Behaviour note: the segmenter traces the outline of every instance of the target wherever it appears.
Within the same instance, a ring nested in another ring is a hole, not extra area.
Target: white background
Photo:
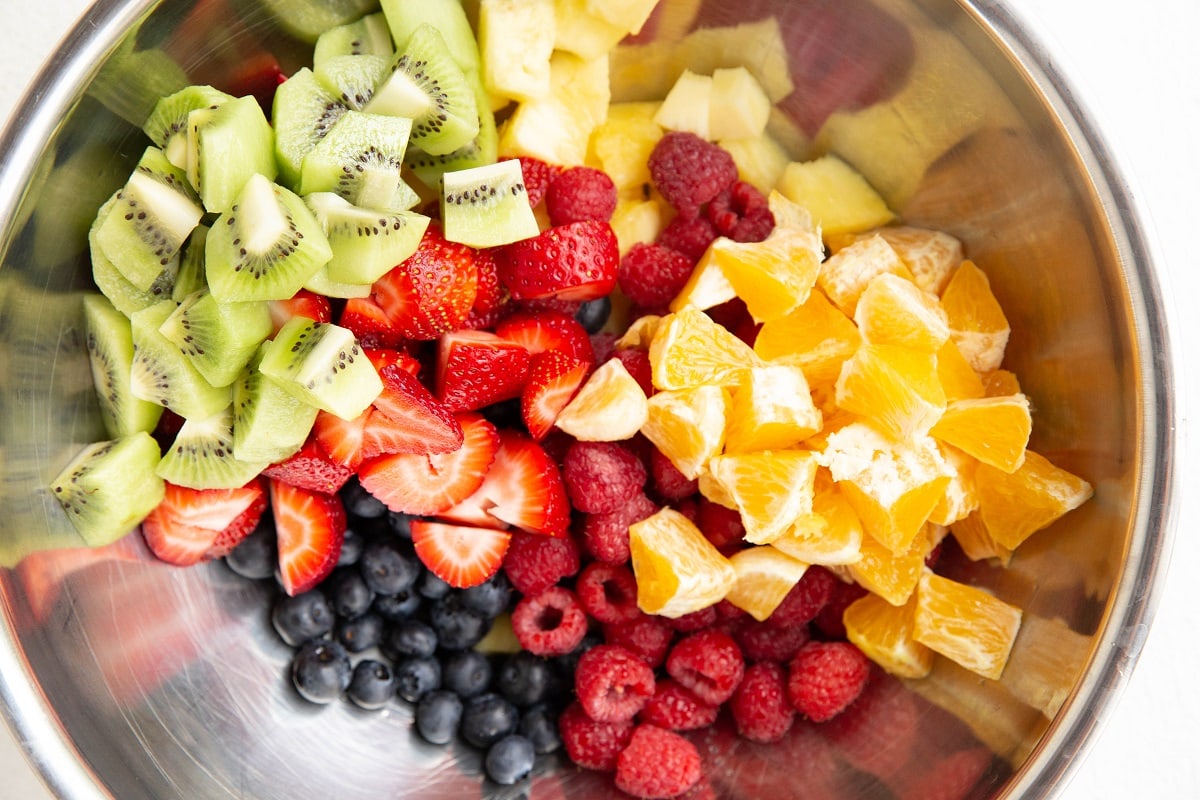
[[[1173,314],[1172,338],[1178,354],[1200,347],[1200,321],[1192,299],[1200,294],[1200,248],[1197,244],[1197,185],[1200,175],[1200,51],[1193,38],[1200,29],[1200,4],[1195,0],[1157,0],[1137,4],[1072,0],[1009,0],[1051,51],[1106,135],[1123,168],[1132,193],[1145,212],[1150,240],[1159,252],[1165,296]],[[1184,428],[1179,464],[1181,481],[1179,521],[1169,580],[1149,641],[1124,694],[1061,797],[1065,800],[1200,799],[1200,737],[1195,732],[1200,716],[1200,681],[1196,677],[1200,654],[1200,604],[1194,592],[1200,584],[1200,550],[1195,531],[1200,515],[1196,492],[1188,489],[1198,474],[1186,441],[1187,397],[1195,397],[1200,369],[1179,369],[1178,381]],[[87,0],[44,0],[15,15],[15,0],[1,0],[0,23],[0,119],[6,119],[40,65],[87,5]],[[38,800],[47,796],[5,731],[0,732],[0,800]]]

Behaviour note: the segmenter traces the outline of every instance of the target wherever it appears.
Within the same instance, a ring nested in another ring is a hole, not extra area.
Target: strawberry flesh
[[[496,336],[522,345],[533,356],[549,350],[560,350],[580,361],[594,363],[595,355],[589,334],[573,316],[557,311],[522,311],[510,316],[495,327]]]
[[[292,597],[313,588],[331,572],[337,563],[346,531],[346,512],[339,496],[310,491],[275,480],[269,480],[270,501],[275,522],[281,583],[286,593]]]
[[[299,451],[282,461],[264,468],[262,475],[301,488],[328,494],[336,493],[354,473],[352,469],[329,456],[313,434],[309,438]]]
[[[151,552],[162,561],[179,566],[188,566],[225,555],[256,527],[266,508],[266,496],[260,481],[256,479],[243,487],[232,489],[212,489],[198,490],[167,483],[163,501],[147,516],[142,525],[142,534]]]
[[[497,251],[497,264],[501,281],[515,300],[525,300],[549,298],[573,301],[586,301],[609,295],[616,283],[619,261],[618,243],[612,228],[607,222],[589,220],[550,228],[536,236],[507,245]]]
[[[415,253],[376,281],[373,287],[373,299],[383,309],[402,339],[433,340],[442,334],[459,329],[472,309],[477,292],[478,272],[476,265],[476,251],[465,245],[445,240],[437,227],[431,224]]]
[[[364,413],[352,420],[347,420],[325,411],[320,411],[315,419],[312,434],[330,460],[353,471],[357,470],[363,459],[363,448],[366,422],[373,408],[369,408]]]
[[[567,405],[588,376],[590,364],[558,350],[548,350],[533,357],[529,378],[521,397],[521,414],[526,427],[535,440],[539,441],[549,434],[559,414]]]
[[[376,348],[397,349],[404,341],[404,337],[393,323],[383,308],[370,297],[347,299],[339,318],[339,324],[352,332],[364,348]]]
[[[414,520],[411,524],[412,541],[417,556],[431,572],[453,587],[461,589],[483,584],[499,570],[511,539],[511,534],[503,530],[469,527],[424,520]]]
[[[439,399],[453,411],[476,410],[500,401],[520,396],[528,377],[531,356],[522,345],[507,341],[491,333],[480,331],[460,331],[441,337],[438,348],[436,378],[436,392]]]
[[[329,299],[309,290],[301,289],[292,298],[268,301],[268,306],[273,328],[272,337],[291,319],[298,316],[325,323],[332,321],[332,309]]]
[[[364,449],[364,457],[385,452],[424,453],[446,453],[457,449],[463,444],[463,434],[461,426],[447,406],[435,398],[416,377],[398,366],[387,366],[379,373],[385,387],[373,403],[376,413],[370,415],[367,422],[368,440],[371,440],[372,423],[381,424],[380,415],[392,422],[393,434],[387,438],[390,447],[386,450]]]

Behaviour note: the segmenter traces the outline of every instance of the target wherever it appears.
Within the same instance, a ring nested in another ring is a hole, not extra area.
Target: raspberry
[[[637,242],[621,258],[618,270],[618,285],[632,303],[638,306],[649,307],[663,306],[671,301],[682,290],[693,270],[694,262],[681,252],[656,243]]]
[[[601,365],[607,362],[616,352],[616,343],[620,337],[614,333],[608,332],[600,332],[590,336],[596,364]]]
[[[758,242],[763,240],[774,230],[775,220],[765,196],[754,186],[742,181],[736,181],[711,201],[706,210],[706,215],[720,234],[738,242]]]
[[[743,677],[745,666],[744,659],[740,649],[732,637],[721,631],[711,629],[691,634],[677,642],[669,653],[666,664],[668,674],[703,701],[713,705],[720,705],[730,698]]]
[[[668,501],[677,501],[695,494],[698,490],[698,479],[689,479],[664,455],[656,448],[652,448],[650,455],[650,472],[655,490],[659,496]]]
[[[633,653],[651,667],[656,668],[665,662],[675,634],[662,619],[656,616],[640,613],[635,619],[625,622],[604,626],[604,638],[607,643],[621,646]]]
[[[639,718],[642,722],[677,731],[702,729],[712,725],[717,719],[720,708],[700,701],[697,697],[674,680],[667,678],[657,682],[654,694],[642,710]]]
[[[632,719],[642,708],[654,693],[655,681],[653,670],[635,654],[618,645],[604,644],[591,648],[579,658],[575,673],[575,687],[576,695],[585,713],[594,720],[602,722],[622,722]]]
[[[633,377],[648,398],[656,392],[652,382],[652,368],[647,351],[639,348],[626,348],[615,351],[614,356],[620,360],[627,371]]]
[[[656,144],[647,162],[653,183],[666,200],[684,217],[696,217],[702,207],[738,179],[737,167],[731,155],[720,147],[688,132],[669,131]]]
[[[639,492],[623,505],[611,513],[584,515],[581,530],[584,548],[596,560],[613,564],[623,564],[630,560],[629,526],[650,516],[659,510],[659,506],[652,501],[643,493]]]
[[[698,495],[694,495],[674,502],[674,508],[682,515],[695,525],[698,520]],[[723,553],[725,556],[729,553]]]
[[[558,168],[536,158],[525,156],[518,157],[522,170],[522,179],[525,186],[530,206],[535,208],[541,203],[557,173]]]
[[[733,636],[741,648],[746,659],[751,662],[769,661],[787,663],[810,639],[809,626],[801,625],[790,628],[782,628],[748,618],[734,627]]]
[[[580,442],[573,443],[568,450],[563,461],[562,478],[573,507],[586,513],[608,513],[616,510],[628,502],[639,493],[646,481],[646,469],[635,454],[617,442]]]
[[[768,624],[781,628],[787,628],[806,625],[816,617],[822,608],[828,601],[838,580],[830,571],[818,566],[813,566],[808,569],[767,619]]]
[[[593,619],[603,624],[614,624],[635,619],[640,613],[637,604],[637,587],[633,573],[628,567],[596,561],[584,568],[576,582],[576,593],[585,612]]]
[[[922,724],[922,711],[912,693],[899,681],[877,671],[857,699],[841,713],[821,726],[834,750],[855,769],[886,779],[896,774],[912,761],[915,745],[919,739],[918,730]]]
[[[615,782],[618,789],[632,796],[649,800],[672,798],[688,790],[700,780],[702,773],[701,758],[694,744],[678,734],[647,723],[635,728],[629,743],[617,759]]]
[[[829,599],[818,614],[813,623],[824,636],[831,639],[846,639],[846,630],[843,621],[843,614],[846,608],[856,600],[868,593],[866,589],[855,583],[839,580],[835,583]]]
[[[705,216],[690,218],[675,216],[660,232],[656,240],[658,244],[680,252],[694,264],[698,262],[711,244],[720,234],[709,219]]]
[[[628,744],[634,729],[634,722],[604,723],[595,721],[586,714],[579,702],[572,702],[559,716],[559,730],[565,750],[571,761],[582,768],[610,772],[616,769],[618,756]]]
[[[854,645],[844,642],[828,642],[812,641],[801,648],[789,664],[788,695],[793,707],[814,722],[825,722],[836,716],[854,701],[862,691],[870,674],[870,662]]]
[[[730,701],[730,708],[739,734],[749,740],[762,743],[774,742],[783,737],[792,727],[795,713],[788,700],[786,685],[786,673],[781,665],[771,662],[761,662],[748,667],[743,679]]]
[[[553,179],[545,196],[547,210],[552,226],[587,220],[610,221],[617,204],[617,191],[612,179],[602,171],[591,167],[575,166],[559,172]]]
[[[511,615],[511,621],[514,634],[523,649],[540,656],[550,656],[563,655],[572,651],[582,640],[587,631],[588,621],[583,609],[575,595],[567,589],[559,586],[553,586],[536,595],[526,595],[516,605]]]
[[[950,754],[935,761],[927,770],[902,782],[902,789],[895,794],[900,800],[964,800],[991,766],[993,755],[986,747],[975,747]]]
[[[718,620],[718,614],[715,606],[709,606],[668,621],[668,625],[678,633],[692,633],[712,627]]]
[[[750,615],[727,600],[723,599],[713,606],[717,614],[719,623],[736,623],[750,619]]]
[[[739,512],[716,503],[702,496],[699,501],[697,525],[708,541],[719,550],[728,546],[742,541],[745,531]]]
[[[538,594],[556,584],[563,578],[575,575],[580,569],[580,557],[578,547],[572,539],[546,536],[517,530],[513,532],[503,563],[506,574],[515,589],[525,595]]]

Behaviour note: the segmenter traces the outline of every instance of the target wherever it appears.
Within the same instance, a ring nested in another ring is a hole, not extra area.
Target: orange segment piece
[[[948,401],[983,397],[986,393],[983,380],[963,355],[958,346],[952,339],[948,339],[937,351],[937,375]],[[1006,394],[1016,394],[1018,390]]]
[[[932,547],[928,529],[922,529],[905,551],[897,554],[877,542],[870,536],[864,536],[860,551],[860,559],[845,568],[854,581],[894,606],[903,606],[914,593],[924,569],[925,559]]]
[[[615,346],[620,349],[638,348],[648,349],[653,339],[655,333],[662,318],[657,315],[643,315],[630,323],[626,330],[617,341]]]
[[[982,462],[976,472],[976,482],[981,520],[996,541],[1013,551],[1033,533],[1047,526],[1072,509],[1076,508],[1092,496],[1093,490],[1088,482],[1056,466],[1039,454],[1026,449],[1024,463],[1010,474]]]
[[[814,484],[812,514],[801,515],[785,533],[773,542],[772,546],[797,559],[811,564],[842,565],[854,563],[860,559],[863,536],[862,524],[853,509],[824,469],[819,469]]]
[[[914,639],[967,669],[988,678],[1000,679],[1021,623],[1022,610],[1000,600],[982,589],[966,585],[925,570],[921,576],[917,592],[917,604],[914,623]]]
[[[977,511],[972,511],[961,519],[957,520],[950,525],[951,534],[967,557],[976,561],[996,558],[1002,566],[1007,566],[1012,556],[1012,551],[996,542],[983,523]]]
[[[690,307],[703,310],[719,305],[737,297],[737,292],[729,281],[710,247],[704,254],[696,265],[684,286],[668,306],[671,311],[678,311]]]
[[[640,431],[688,478],[697,478],[711,458],[722,451],[725,439],[730,397],[726,390],[718,386],[709,385],[691,389],[657,392],[648,400],[646,421]]]
[[[930,514],[929,521],[939,525],[949,525],[965,517],[978,507],[978,499],[974,477],[978,462],[974,458],[959,450],[944,443],[938,448],[952,473],[951,479],[943,494]]]
[[[884,273],[873,278],[866,286],[855,309],[854,319],[864,339],[869,343],[898,345],[923,351],[936,352],[950,337],[949,325],[936,297],[922,290],[913,282],[893,273]]]
[[[836,401],[838,406],[873,422],[892,436],[903,439],[927,433],[946,408],[945,394],[937,375],[936,357],[932,353],[886,344],[864,344],[842,367],[836,386]]]
[[[801,367],[811,387],[833,385],[843,364],[861,345],[861,335],[851,319],[831,303],[822,292],[812,292],[805,303],[786,317],[764,323],[754,343],[754,350],[763,359],[770,362],[793,364]]]
[[[903,605],[896,607],[874,594],[868,594],[853,602],[842,614],[848,639],[873,661],[891,674],[904,678],[922,678],[932,670],[934,652],[913,638],[916,604],[915,594]]]
[[[814,405],[804,373],[799,367],[784,365],[769,365],[764,367],[751,369],[747,380],[733,390],[725,451],[730,453],[792,448],[819,431],[822,425],[822,415]]]
[[[658,325],[649,348],[653,382],[656,388],[664,390],[688,389],[703,386],[733,386],[740,382],[750,368],[762,365],[762,361],[750,347],[698,309],[686,308],[662,318]]]
[[[945,232],[909,226],[888,226],[865,233],[829,238],[828,243],[834,252],[871,235],[879,235],[893,248],[912,274],[915,283],[923,290],[935,295],[940,295],[954,272],[964,259],[963,246],[959,240]]]
[[[759,621],[765,620],[774,611],[800,579],[808,568],[807,564],[791,557],[769,545],[746,548],[736,553],[729,559],[737,575],[736,583],[724,598]]]
[[[616,441],[632,438],[641,428],[649,417],[648,401],[638,382],[632,377],[619,359],[613,358],[595,370],[555,420],[555,426],[581,441]]]
[[[860,297],[870,281],[878,275],[889,273],[898,275],[911,281],[912,275],[896,253],[882,237],[875,235],[853,243],[831,256],[824,262],[816,283],[833,303],[848,316],[853,316]]]
[[[1018,394],[1022,392],[1017,376],[1009,370],[997,369],[986,373],[981,377],[981,381],[985,396],[1000,396]]]
[[[949,404],[945,412],[930,430],[930,435],[967,453],[982,462],[1008,473],[1015,471],[1023,461],[1032,426],[1028,400],[1023,394],[1006,396],[958,400]]]
[[[812,513],[813,486],[818,465],[815,452],[807,450],[780,450],[771,452],[716,456],[709,462],[709,470],[713,480],[719,484],[741,515],[746,541],[757,544],[765,544],[777,539],[802,515]]]
[[[979,372],[984,373],[998,368],[1002,360],[1010,332],[1009,323],[991,289],[986,274],[969,260],[963,262],[954,274],[941,297],[941,304],[947,316],[953,338],[968,361]]]
[[[688,518],[668,507],[629,527],[632,566],[638,587],[637,602],[642,612],[675,618],[712,605],[725,597],[737,581],[736,571],[727,559],[719,553]]]

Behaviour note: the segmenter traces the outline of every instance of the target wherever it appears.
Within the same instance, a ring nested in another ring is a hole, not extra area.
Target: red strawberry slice
[[[364,427],[373,408],[369,408],[363,414],[352,420],[346,420],[328,412],[320,411],[315,419],[312,434],[330,460],[353,471],[357,470],[363,459]]]
[[[404,338],[383,309],[370,297],[363,298],[351,298],[347,300],[339,317],[339,324],[352,332],[364,348],[379,348],[396,349],[404,342]]]
[[[419,380],[399,366],[387,366],[379,373],[385,387],[373,404],[375,411],[369,414],[364,431],[363,457],[368,458],[385,453],[446,453],[457,449],[463,444],[463,432],[461,426],[447,406],[437,400]]]
[[[302,448],[287,459],[264,468],[262,475],[301,488],[328,494],[337,493],[353,473],[353,469],[332,458],[320,444],[315,435],[311,435]]]
[[[589,364],[558,350],[549,350],[532,357],[530,377],[521,396],[521,408],[523,421],[534,439],[540,441],[551,431],[558,416],[574,396],[589,374]]]
[[[151,552],[162,561],[179,566],[188,566],[225,555],[256,527],[266,507],[266,496],[260,481],[256,479],[242,488],[198,490],[167,483],[163,501],[143,521],[142,534]]]
[[[395,512],[424,516],[434,515],[460,502],[478,489],[494,459],[499,445],[499,436],[494,425],[478,414],[466,413],[456,416],[465,436],[462,446],[452,452],[435,454],[391,454],[365,460],[359,470],[359,480],[364,488]]]
[[[291,319],[298,316],[307,318],[319,322],[332,322],[332,308],[328,298],[308,290],[302,289],[289,299],[267,301],[273,327],[272,337]]]
[[[610,294],[615,285],[620,261],[616,236],[608,222],[589,220],[550,228],[536,236],[504,246],[497,251],[497,264],[501,281],[515,300],[539,299],[552,297],[563,300],[587,301]]]
[[[502,530],[461,526],[423,520],[414,520],[411,524],[412,541],[418,558],[437,576],[455,588],[467,588],[484,583],[499,570],[511,539],[511,534]]]
[[[566,535],[570,514],[569,503],[558,466],[540,445],[528,436],[516,430],[506,429],[499,432],[499,447],[491,468],[476,491],[460,503],[439,513],[440,518],[457,523],[495,526],[500,522],[529,532],[561,537]]]
[[[372,363],[380,374],[386,369],[393,367],[397,367],[415,377],[419,377],[421,364],[419,360],[403,350],[384,348],[364,348],[364,353]]]
[[[415,253],[380,278],[373,286],[373,299],[384,310],[402,338],[431,341],[444,333],[458,329],[471,311],[476,297],[478,281],[475,249],[445,240],[436,226],[430,225]]]
[[[476,296],[470,313],[461,327],[471,330],[491,329],[510,311],[509,294],[500,281],[494,251],[489,249],[476,251],[476,264],[478,275]]]
[[[581,324],[571,315],[557,311],[521,311],[510,316],[495,326],[495,333],[502,338],[523,345],[532,356],[549,350],[560,350],[580,361],[594,364],[595,356],[590,337]]]
[[[339,496],[314,492],[274,480],[269,480],[270,500],[275,523],[280,574],[283,588],[288,595],[294,596],[314,587],[332,571],[338,560],[346,530],[346,513]]]
[[[460,331],[444,335],[439,341],[435,382],[437,397],[453,411],[475,410],[505,399],[519,397],[528,378],[530,355],[524,347],[484,331]]]

